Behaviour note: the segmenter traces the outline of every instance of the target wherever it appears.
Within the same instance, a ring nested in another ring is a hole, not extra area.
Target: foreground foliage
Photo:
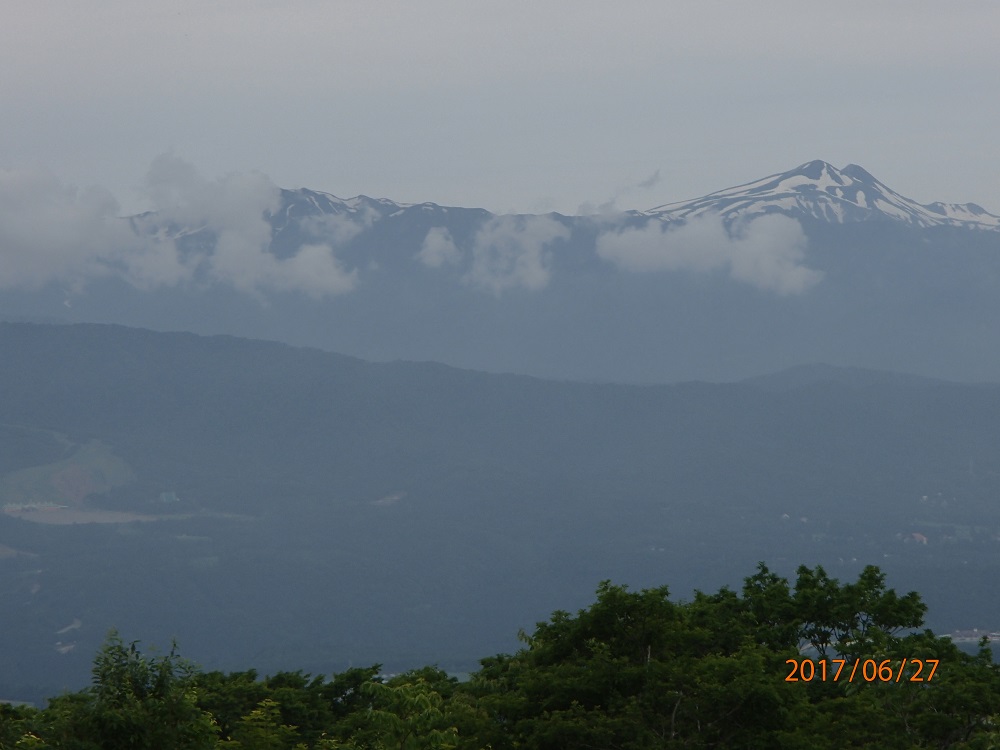
[[[483,659],[481,669],[463,684],[432,666],[383,680],[377,666],[351,669],[328,679],[294,672],[260,678],[254,671],[201,673],[171,650],[166,656],[147,656],[113,632],[95,660],[91,688],[53,699],[45,709],[0,705],[0,747],[86,750],[128,748],[326,749],[375,750],[507,748],[791,748],[1000,748],[1000,675],[985,641],[975,657],[928,631],[918,632],[926,608],[914,592],[901,596],[886,587],[882,571],[867,567],[855,583],[842,584],[820,569],[800,568],[794,587],[761,564],[739,592],[698,593],[688,602],[672,602],[666,587],[634,592],[604,581],[593,606],[574,615],[560,611],[523,638],[520,652]],[[932,679],[912,680],[914,659],[936,664]],[[835,664],[867,664],[870,669],[833,679]],[[794,669],[804,659],[825,660],[828,672]]]

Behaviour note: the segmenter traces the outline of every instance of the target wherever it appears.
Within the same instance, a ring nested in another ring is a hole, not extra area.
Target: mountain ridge
[[[731,220],[775,212],[841,223],[872,220],[881,216],[920,227],[949,226],[1000,230],[1000,215],[993,214],[977,203],[955,203],[939,201],[922,204],[895,191],[862,166],[852,162],[840,169],[825,161],[817,159],[801,164],[795,168],[715,191],[696,198],[662,204],[649,209],[627,209],[617,212],[623,216],[657,218],[664,221],[684,220],[708,213],[718,213]],[[305,203],[320,212],[384,218],[412,209],[446,212],[450,210],[474,211],[493,216],[551,216],[572,219],[601,217],[607,220],[608,214],[567,214],[548,212],[544,214],[496,213],[477,207],[439,204],[431,201],[403,202],[388,198],[375,198],[364,194],[343,198],[324,191],[302,187],[294,189],[281,189],[282,207],[274,216],[284,215]]]
[[[776,391],[830,384],[852,388],[862,388],[874,386],[911,387],[930,387],[940,385],[954,385],[955,381],[881,369],[833,365],[828,363],[806,363],[736,381],[741,384]]]

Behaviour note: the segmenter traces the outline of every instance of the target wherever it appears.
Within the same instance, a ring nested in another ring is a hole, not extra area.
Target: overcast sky
[[[857,162],[895,190],[919,201],[975,202],[1000,215],[1000,3],[991,0],[944,3],[939,0],[692,2],[536,2],[266,0],[6,0],[0,29],[0,170],[45,170],[71,186],[101,185],[111,191],[126,213],[145,207],[141,188],[153,159],[166,152],[184,158],[210,178],[259,170],[283,187],[307,187],[347,197],[357,194],[509,211],[570,213],[614,199],[618,208],[648,208],[738,184],[818,158],[840,167]]]

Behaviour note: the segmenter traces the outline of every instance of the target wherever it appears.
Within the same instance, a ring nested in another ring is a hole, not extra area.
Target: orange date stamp
[[[784,682],[796,682],[829,681],[898,683],[905,682],[930,682],[934,677],[939,665],[939,659],[926,659],[904,658],[900,660],[885,659],[880,661],[873,659],[860,660],[851,663],[844,659],[829,659],[817,661],[810,659],[787,659],[790,670]]]

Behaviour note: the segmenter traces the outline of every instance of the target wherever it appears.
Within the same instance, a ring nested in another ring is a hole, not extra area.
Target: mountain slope
[[[764,389],[778,391],[820,385],[838,384],[855,388],[879,386],[928,387],[939,385],[945,385],[945,381],[938,380],[900,373],[862,368],[840,367],[822,363],[794,366],[778,372],[740,380],[742,384],[750,385]]]

